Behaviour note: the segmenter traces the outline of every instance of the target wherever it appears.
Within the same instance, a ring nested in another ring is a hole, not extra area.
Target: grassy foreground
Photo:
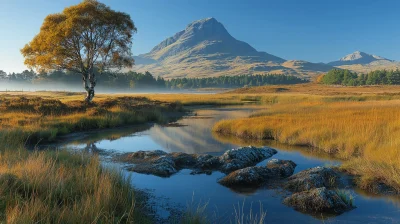
[[[343,169],[361,176],[359,183],[363,188],[372,189],[375,182],[382,182],[400,191],[400,156],[399,152],[400,116],[400,87],[391,87],[387,89],[383,87],[326,87],[318,85],[296,85],[294,86],[277,86],[242,89],[222,94],[146,94],[146,98],[133,94],[97,95],[94,103],[90,105],[82,103],[83,94],[59,92],[23,93],[16,92],[0,95],[0,142],[0,196],[3,200],[0,204],[0,218],[11,223],[23,223],[29,220],[44,223],[124,223],[128,222],[141,223],[151,222],[140,210],[139,201],[135,200],[135,192],[118,172],[102,169],[98,159],[79,154],[72,154],[68,152],[29,152],[23,149],[23,145],[56,140],[59,135],[92,129],[101,129],[148,122],[161,122],[165,120],[164,114],[181,110],[181,105],[218,105],[254,103],[264,105],[266,109],[249,118],[221,121],[213,128],[217,132],[244,138],[254,138],[258,139],[273,138],[281,142],[296,145],[307,145],[344,159]],[[195,216],[189,215],[188,220],[195,220]]]
[[[33,145],[43,142],[56,140],[58,136],[79,131],[109,128],[133,124],[140,124],[148,122],[162,122],[166,120],[165,114],[182,111],[180,105],[173,103],[156,102],[143,97],[105,97],[97,99],[93,104],[88,105],[77,98],[81,94],[65,93],[52,93],[52,97],[45,94],[35,95],[4,94],[0,96],[0,215],[0,222],[13,223],[152,223],[141,208],[143,203],[137,199],[135,190],[131,186],[129,180],[125,179],[118,171],[102,168],[98,158],[80,153],[75,154],[67,151],[29,151],[24,148],[27,144]]]
[[[18,152],[14,150],[1,151],[0,158],[0,218],[7,223],[151,223],[149,219],[140,212],[140,202],[135,200],[135,192],[131,187],[129,181],[123,179],[119,172],[101,169],[99,158],[78,154],[72,154],[66,151],[52,152],[36,152],[32,153],[20,148]]]
[[[304,88],[302,93],[300,88],[296,86],[284,93],[270,94],[271,87],[254,88],[254,92],[262,98],[272,98],[276,99],[270,102],[265,110],[257,113],[248,118],[220,121],[214,127],[214,131],[223,135],[232,135],[240,138],[251,139],[274,139],[280,142],[295,145],[309,146],[345,160],[342,168],[355,175],[359,176],[358,183],[363,189],[374,191],[377,183],[383,183],[392,187],[400,194],[400,139],[400,112],[399,87],[389,87],[385,94],[385,87],[363,87],[348,88],[316,86],[309,85]],[[234,91],[239,94],[251,94],[252,88]],[[372,94],[374,89],[380,89],[379,93]],[[340,94],[343,89],[347,89],[346,93]],[[338,94],[332,94],[333,89]],[[262,94],[264,89],[267,93]]]

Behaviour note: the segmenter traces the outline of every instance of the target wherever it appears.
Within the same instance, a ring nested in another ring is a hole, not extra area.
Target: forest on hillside
[[[203,78],[182,78],[166,80],[161,77],[154,77],[150,72],[140,73],[131,71],[122,73],[105,73],[96,76],[98,87],[102,89],[109,89],[130,91],[128,90],[158,89],[175,90],[205,88],[236,88],[249,86],[275,85],[280,84],[293,84],[304,83],[308,81],[293,76],[273,74],[253,75],[226,76]],[[71,86],[82,86],[82,79],[81,75],[73,72],[55,71],[47,73],[36,73],[33,71],[26,70],[20,73],[12,73],[8,74],[0,70],[0,83],[20,84],[29,87],[29,86],[50,84],[55,86],[61,84]]]
[[[333,69],[323,76],[320,83],[331,85],[359,86],[366,85],[400,85],[400,70],[380,70],[372,71],[368,73],[364,74],[365,73],[358,74],[354,72],[347,70],[337,69]]]

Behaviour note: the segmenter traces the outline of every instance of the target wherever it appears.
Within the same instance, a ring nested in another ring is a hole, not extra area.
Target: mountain
[[[258,51],[248,44],[238,40],[231,36],[224,26],[214,18],[207,18],[190,23],[185,29],[166,39],[153,48],[149,53],[143,54],[135,57],[136,63],[134,70],[140,72],[149,71],[157,76],[162,76],[166,78],[191,77],[205,77],[225,75],[259,74],[264,73],[290,74],[306,78],[310,78],[314,75],[334,68],[328,65],[301,61],[287,61],[284,59],[265,52]]]
[[[389,70],[393,70],[400,69],[400,63],[380,56],[369,54],[359,51],[353,53],[345,56],[340,59],[340,60],[328,63],[328,65],[334,66],[339,68],[346,69],[356,72],[361,73],[367,73],[371,71],[385,69]]]
[[[366,52],[355,51],[354,53],[350,54],[347,55],[341,58],[340,60],[328,63],[329,65],[334,66],[353,65],[357,64],[364,65],[372,63],[377,61],[385,63],[386,62],[393,62],[393,60],[391,60],[378,56],[370,54],[364,53]]]
[[[189,58],[195,56],[203,56],[216,55],[220,58],[224,58],[242,56],[254,57],[260,60],[282,62],[286,60],[263,52],[258,52],[247,43],[237,40],[231,36],[222,24],[213,18],[206,18],[208,19],[199,20],[192,23],[187,26],[186,29],[177,33],[172,37],[165,40],[153,48],[148,54],[143,55],[141,56],[161,61],[179,55],[181,59]]]

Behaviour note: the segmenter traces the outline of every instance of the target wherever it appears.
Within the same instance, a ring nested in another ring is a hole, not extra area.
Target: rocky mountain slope
[[[185,29],[166,39],[156,46],[148,53],[135,57],[136,64],[133,70],[140,72],[149,71],[157,76],[162,76],[166,78],[191,77],[205,77],[225,75],[260,74],[266,73],[289,74],[305,78],[310,78],[322,72],[325,72],[333,68],[329,65],[318,63],[314,63],[303,61],[289,61],[265,52],[259,52],[248,44],[232,37],[222,24],[213,18],[207,18],[190,23]]]

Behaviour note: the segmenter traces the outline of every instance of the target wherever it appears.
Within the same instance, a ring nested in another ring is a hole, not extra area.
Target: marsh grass
[[[231,223],[236,224],[261,224],[265,223],[265,219],[268,213],[264,210],[261,202],[259,203],[260,209],[258,213],[254,212],[253,209],[253,203],[251,203],[251,207],[249,212],[247,214],[244,210],[245,205],[245,201],[244,200],[241,206],[238,202],[237,207],[235,204],[234,206],[234,210],[235,214],[233,222],[231,220]]]
[[[90,105],[77,100],[67,99],[60,100],[47,96],[40,97],[27,94],[26,96],[4,95],[0,99],[0,221],[8,223],[153,223],[142,208],[145,202],[136,200],[135,191],[130,184],[130,180],[125,178],[119,171],[103,168],[97,156],[67,151],[29,151],[24,148],[28,145],[32,146],[47,141],[52,141],[61,135],[79,131],[117,127],[134,124],[142,124],[148,122],[162,122],[166,120],[165,113],[183,111],[182,106],[172,103],[165,103],[148,99],[143,97],[126,97],[100,98]],[[61,97],[76,97],[76,94],[57,94]]]
[[[129,125],[140,124],[148,122],[162,122],[166,121],[165,112],[178,112],[183,110],[181,104],[169,103],[165,103],[148,99],[143,97],[118,97],[101,99],[91,104],[87,104],[81,101],[71,100],[63,102],[55,99],[50,99],[32,96],[30,97],[20,96],[18,97],[4,97],[0,98],[0,141],[5,143],[9,146],[13,146],[9,143],[18,142],[24,140],[31,144],[36,144],[40,142],[53,141],[59,136],[74,132],[117,127]]]
[[[208,202],[201,202],[195,203],[194,198],[194,194],[191,202],[187,204],[187,207],[183,214],[183,215],[180,221],[179,221],[175,223],[184,224],[203,224],[210,223],[210,220],[207,213]]]
[[[253,202],[251,204],[249,212],[245,211],[246,206],[246,202],[244,199],[243,202],[233,206],[234,210],[234,215],[227,217],[220,217],[214,212],[214,217],[210,217],[207,212],[209,204],[208,202],[203,202],[195,203],[193,198],[192,202],[188,204],[186,210],[183,215],[181,220],[177,222],[172,222],[178,224],[197,224],[220,223],[245,224],[264,224],[266,221],[266,217],[267,213],[264,209],[261,202],[259,204],[260,210],[257,212],[253,210]],[[222,218],[226,221],[221,221]]]
[[[363,189],[370,189],[374,182],[384,183],[394,188],[400,193],[400,141],[398,137],[400,133],[400,100],[327,100],[323,97],[312,96],[304,101],[282,101],[270,106],[264,111],[259,112],[248,118],[219,121],[212,130],[222,135],[232,135],[240,138],[255,139],[273,139],[286,144],[304,146],[308,146],[344,160],[342,168],[351,173],[360,177],[358,182]]]
[[[354,199],[353,195],[348,191],[343,189],[337,189],[336,192],[340,198],[341,198],[344,203],[352,207],[354,207],[355,206]]]
[[[57,151],[29,152],[24,149],[19,149],[17,153],[15,150],[3,150],[0,154],[0,218],[8,223],[134,223],[151,223],[151,220],[142,213],[140,202],[135,201],[135,193],[131,187],[128,179],[124,179],[118,171],[101,168],[99,158],[80,153],[73,153],[66,151]]]

